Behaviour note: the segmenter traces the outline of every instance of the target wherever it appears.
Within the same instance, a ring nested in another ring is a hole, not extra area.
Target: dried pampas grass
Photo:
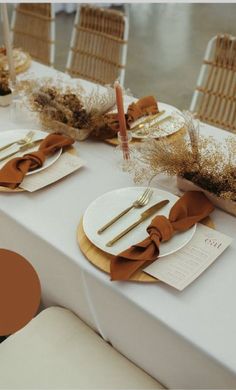
[[[45,79],[30,79],[21,81],[18,85],[18,92],[23,96],[25,103],[30,110],[37,113],[39,119],[45,130],[61,132],[70,136],[76,140],[83,140],[89,137],[101,140],[114,137],[117,134],[107,124],[104,117],[105,114],[114,107],[115,101],[115,97],[114,88],[107,86],[102,88],[97,87],[86,96],[83,90],[78,84],[69,85],[61,80]]]
[[[236,201],[236,138],[230,135],[224,142],[220,142],[212,137],[199,136],[199,123],[188,113],[184,112],[183,117],[185,121],[185,126],[187,130],[187,135],[176,138],[172,143],[171,139],[165,138],[157,140],[149,139],[139,144],[132,147],[132,162],[128,170],[133,175],[136,182],[140,182],[150,180],[161,172],[171,176],[180,176],[189,180],[219,197]]]

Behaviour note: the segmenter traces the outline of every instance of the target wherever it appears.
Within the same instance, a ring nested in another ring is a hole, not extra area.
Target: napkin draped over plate
[[[127,115],[127,121],[128,125],[129,125],[141,117],[149,115],[154,115],[158,113],[158,108],[156,100],[153,96],[148,96],[138,100],[136,103],[133,103],[128,106]]]
[[[43,166],[43,164],[47,157],[56,153],[60,149],[71,145],[75,142],[73,139],[67,136],[59,134],[54,133],[48,135],[41,143],[39,147],[38,151],[26,154],[21,157],[17,157],[12,159],[4,165],[2,169],[0,169],[0,185],[6,187],[13,189],[19,186],[23,180],[27,172],[37,169]]]
[[[136,102],[129,105],[127,110],[127,114],[125,115],[127,127],[129,128],[131,124],[141,117],[149,115],[154,115],[158,113],[159,112],[156,100],[153,96],[148,96],[140,99]],[[118,114],[116,113],[109,113],[105,115],[105,121],[107,125],[115,131],[117,132],[119,131],[119,127]]]
[[[159,247],[161,242],[168,241],[175,233],[185,231],[192,227],[196,223],[208,216],[214,209],[213,205],[211,203],[202,192],[190,191],[184,194],[172,207],[169,214],[169,218],[159,215],[154,218],[147,229],[149,235],[146,239],[139,243],[130,247],[111,260],[110,270],[111,280],[128,280],[137,270],[150,264],[159,257]]]

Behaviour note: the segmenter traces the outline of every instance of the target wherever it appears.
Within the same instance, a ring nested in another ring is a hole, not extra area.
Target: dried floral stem
[[[5,70],[2,68],[0,68],[0,96],[3,96],[8,94],[12,92],[11,91],[9,84],[9,72]]]
[[[57,83],[51,79],[43,80],[25,80],[18,85],[18,89],[23,96],[31,110],[37,113],[44,128],[50,131],[58,131],[67,134],[77,140],[83,140],[90,136],[100,140],[113,137],[117,134],[107,124],[103,115],[114,106],[115,100],[115,96],[113,88],[109,87],[97,87],[88,95],[84,95],[82,89],[77,86],[71,86],[63,87],[63,84]]]
[[[161,172],[171,176],[181,176],[192,181],[196,184],[222,198],[227,199],[236,200],[236,137],[230,136],[223,142],[218,142],[212,137],[204,137],[199,135],[198,123],[191,117],[189,113],[182,113],[185,120],[185,126],[187,130],[187,135],[176,138],[173,142],[166,138],[157,140],[149,139],[139,144],[132,147],[132,163],[129,170],[133,175],[136,182],[140,182],[150,180]]]

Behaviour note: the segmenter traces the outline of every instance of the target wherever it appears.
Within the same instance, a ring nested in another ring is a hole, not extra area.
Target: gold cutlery
[[[25,144],[21,146],[20,147],[18,150],[11,153],[1,158],[0,157],[0,162],[19,153],[20,152],[26,151],[26,150],[30,149],[38,144],[38,142],[42,141],[42,139],[37,139],[39,140],[36,140],[32,142]]]
[[[28,143],[32,140],[34,133],[33,131],[30,131],[25,135],[26,136],[20,139],[7,144],[8,145],[5,145],[1,147],[0,148],[0,152],[6,149],[15,144],[19,145],[23,145]]]
[[[164,200],[162,201],[157,203],[146,210],[142,213],[141,214],[139,219],[119,234],[106,244],[106,246],[110,247],[115,243],[121,238],[137,226],[141,223],[143,222],[167,204],[169,203],[169,200]]]
[[[130,129],[131,131],[135,131],[145,126],[145,124],[146,124],[153,121],[153,120],[157,118],[165,113],[165,110],[163,110],[154,115],[149,116],[143,121]]]
[[[138,127],[136,131],[134,131],[134,136],[135,138],[135,134],[140,136],[144,135],[148,135],[149,134],[149,130],[155,128],[159,126],[165,122],[169,121],[174,117],[170,116],[168,116],[160,120],[153,123],[154,124],[147,125],[149,126],[145,128],[145,124],[141,124],[139,128]]]
[[[152,127],[158,126],[163,123],[167,121],[170,121],[173,117],[170,115],[156,122],[149,126],[149,128],[154,128]]]
[[[153,191],[149,188],[147,188],[140,197],[133,202],[133,204],[124,210],[110,221],[107,223],[96,232],[99,234],[100,234],[117,221],[123,216],[127,213],[133,208],[140,208],[146,206],[149,201],[150,200],[153,193]]]

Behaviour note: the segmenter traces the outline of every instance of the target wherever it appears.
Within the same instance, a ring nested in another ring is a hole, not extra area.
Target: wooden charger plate
[[[91,263],[96,267],[105,273],[110,274],[110,263],[114,256],[107,253],[101,250],[94,245],[87,237],[83,229],[83,219],[81,219],[77,231],[77,241],[80,248],[82,252],[89,261]],[[159,280],[152,276],[147,274],[141,270],[137,270],[128,281],[143,282],[150,283],[159,282]],[[214,225],[211,219],[208,217],[201,222],[205,225],[211,228],[214,228]]]
[[[17,48],[14,48],[13,51],[13,59],[15,67],[16,74],[24,73],[24,72],[28,70],[31,65],[31,56],[26,52],[21,49]],[[3,55],[1,55],[0,58],[0,64],[4,69],[8,70],[9,67],[8,66],[7,56]],[[23,55],[23,59],[22,57]]]
[[[90,262],[96,267],[108,274],[110,274],[110,263],[114,256],[107,253],[103,251],[98,248],[92,243],[90,241],[85,234],[83,228],[83,219],[81,219],[77,231],[77,240],[80,248],[83,253]],[[148,283],[158,282],[158,279],[151,276],[140,270],[139,270],[128,280],[139,282],[150,282]]]
[[[0,186],[0,192],[7,193],[12,193],[25,192],[27,191],[22,188],[18,187],[19,188],[11,189],[6,187]],[[65,151],[67,152],[75,155],[77,152],[76,150],[73,146],[69,148],[64,150]]]

